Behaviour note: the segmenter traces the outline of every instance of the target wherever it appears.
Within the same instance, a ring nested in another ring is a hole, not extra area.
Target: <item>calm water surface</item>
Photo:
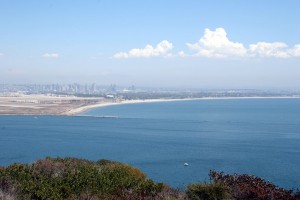
[[[242,100],[204,100],[169,102],[120,105],[94,109],[84,114],[94,116],[118,116],[118,118],[70,117],[44,116],[40,117],[26,116],[0,116],[0,165],[8,165],[14,162],[31,162],[47,156],[62,157],[70,156],[96,160],[104,158],[129,163],[143,170],[152,179],[165,182],[175,187],[182,187],[191,182],[208,180],[208,173],[211,168],[228,173],[246,173],[258,175],[280,186],[288,188],[300,188],[300,99],[244,99]],[[182,166],[185,162],[189,163],[188,167]]]

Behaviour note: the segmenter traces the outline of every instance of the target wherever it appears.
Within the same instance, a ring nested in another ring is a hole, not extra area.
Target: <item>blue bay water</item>
[[[41,116],[37,117],[29,116],[0,116],[0,165],[8,165],[14,162],[31,162],[49,156],[55,156],[65,157],[69,156],[96,160],[105,158],[131,164],[145,172],[151,179],[164,182],[174,187],[183,187],[192,182],[208,180],[209,169],[214,169],[228,173],[241,173],[254,174],[271,181],[280,186],[288,188],[300,188],[300,99],[235,99],[230,100],[200,100],[116,105],[94,109],[83,114],[94,116],[119,116],[116,118]],[[188,167],[182,166],[185,162],[189,163]]]

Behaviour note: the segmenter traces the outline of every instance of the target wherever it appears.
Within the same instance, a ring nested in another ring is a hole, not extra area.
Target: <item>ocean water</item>
[[[184,188],[188,183],[208,180],[209,169],[213,169],[227,173],[241,173],[254,174],[285,188],[300,188],[300,99],[233,99],[231,100],[200,100],[117,105],[93,109],[83,114],[93,116],[117,116],[117,118],[44,116],[0,116],[0,165],[8,165],[15,162],[31,162],[49,156],[55,156],[65,157],[70,156],[95,160],[102,159],[111,159],[131,164],[145,172],[152,179],[156,181],[162,181],[174,187]],[[182,164],[189,163],[187,167]]]

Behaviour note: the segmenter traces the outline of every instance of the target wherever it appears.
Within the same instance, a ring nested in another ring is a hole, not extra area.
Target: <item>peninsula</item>
[[[228,97],[212,97],[190,98],[169,98],[147,99],[130,99],[132,100],[124,99],[109,99],[101,97],[88,97],[68,96],[46,95],[38,94],[40,95],[32,95],[10,96],[0,96],[0,115],[42,115],[65,116],[70,116],[79,115],[84,112],[91,109],[99,107],[109,106],[123,104],[149,103],[156,102],[182,101],[185,100],[206,100],[229,99],[241,99],[274,98],[300,98],[299,96],[270,96],[266,97],[262,96]]]
[[[238,89],[203,90],[197,89],[180,89],[158,88],[140,88],[135,86],[125,87],[119,87],[115,85],[106,86],[102,86],[94,84],[88,85],[75,84],[64,85],[55,84],[45,85],[32,85],[28,84],[18,85],[0,85],[0,115],[55,115],[70,116],[79,115],[87,110],[99,107],[123,104],[172,101],[187,100],[227,99],[264,98],[300,98],[300,91],[296,90],[289,91],[273,90]]]

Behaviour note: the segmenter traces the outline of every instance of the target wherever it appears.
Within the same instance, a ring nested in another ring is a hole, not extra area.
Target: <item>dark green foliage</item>
[[[211,183],[206,183],[192,184],[188,186],[185,194],[177,190],[171,188],[162,183],[157,183],[147,179],[146,175],[136,168],[117,162],[106,160],[100,160],[95,162],[82,159],[68,158],[47,158],[32,164],[14,164],[7,167],[0,167],[0,199],[10,200],[13,199],[34,199],[38,200],[47,199],[53,199],[57,200],[64,199],[99,200],[132,199],[137,200],[141,199],[146,200],[173,200],[177,199],[200,200],[217,200],[221,199],[250,200],[250,199],[267,200],[281,199],[288,200],[300,200],[300,193],[295,192],[274,186],[273,184],[255,176],[247,175],[230,175],[213,171],[210,172]]]
[[[186,191],[187,198],[193,200],[218,200],[231,199],[231,196],[229,190],[225,185],[218,183],[206,183],[208,184],[202,183],[204,184],[193,184],[189,185]]]
[[[137,198],[156,197],[163,191],[164,185],[147,179],[146,175],[139,170],[130,166],[116,162],[102,160],[95,162],[85,160],[70,158],[60,159],[62,158],[47,158],[44,160],[40,160],[35,163],[30,165],[22,164],[14,164],[6,168],[0,169],[0,186],[2,191],[9,191],[13,188],[17,188],[17,194],[23,199],[98,199],[122,199],[129,195],[134,193]]]
[[[259,200],[300,200],[299,192],[295,192],[291,190],[287,190],[280,188],[276,186],[270,182],[266,181],[263,179],[256,176],[244,174],[240,175],[236,174],[231,175],[225,174],[222,171],[221,173],[214,171],[210,171],[210,176],[213,181],[219,183],[226,185],[230,189],[230,193],[232,194],[233,199],[240,200],[254,200],[252,199]]]
[[[223,199],[246,200],[300,200],[300,193],[291,190],[287,190],[278,187],[273,184],[253,175],[242,174],[242,175],[235,174],[231,175],[217,172],[212,170],[209,175],[211,180],[211,183],[204,184],[206,183],[193,184],[189,185],[186,191],[186,198],[193,200],[214,200]]]

